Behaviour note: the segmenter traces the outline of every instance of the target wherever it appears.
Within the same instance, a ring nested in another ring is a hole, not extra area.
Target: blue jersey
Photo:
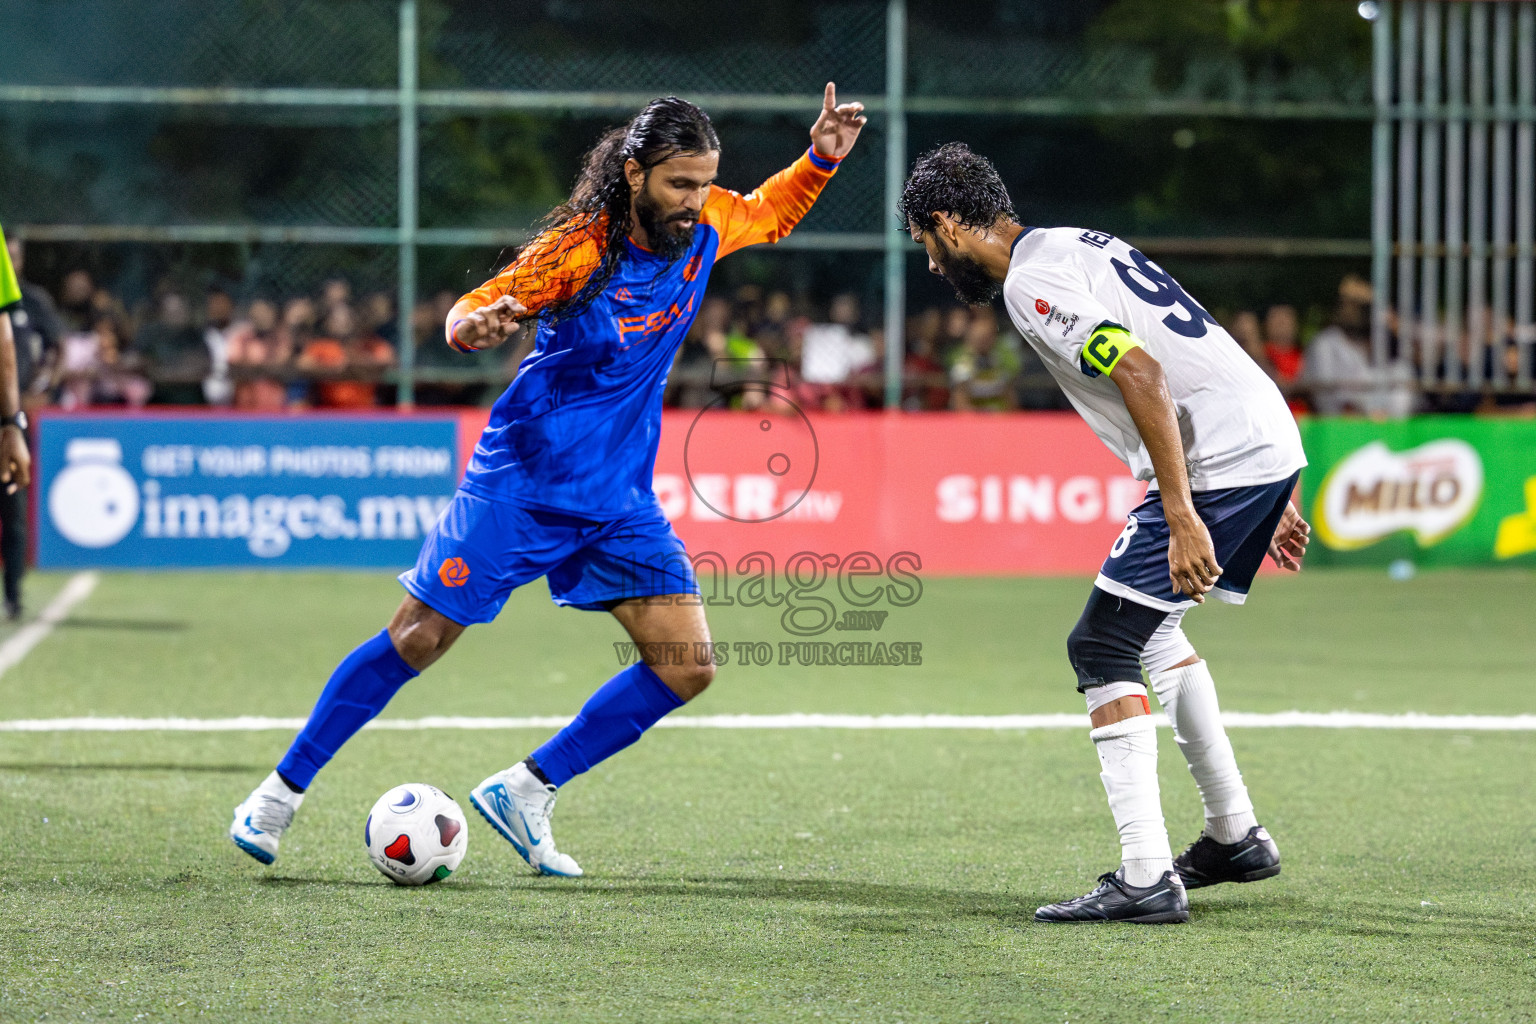
[[[670,262],[625,239],[626,249],[605,289],[577,316],[557,322],[540,321],[535,347],[496,404],[470,461],[461,489],[479,497],[599,520],[611,520],[656,503],[651,481],[659,442],[663,391],[672,362],[700,307],[713,263],[735,249],[784,237],[808,210],[837,165],[810,151],[747,197],[712,186],[686,256]],[[528,269],[549,253],[537,238],[508,269],[468,296],[476,309],[508,293],[533,312],[573,295],[600,259],[600,234],[592,232],[584,248],[570,252],[563,262],[578,268],[558,282],[531,279]]]

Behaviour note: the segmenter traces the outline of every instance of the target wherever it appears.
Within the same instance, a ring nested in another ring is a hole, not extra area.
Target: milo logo
[[[1466,524],[1474,516],[1484,491],[1484,470],[1481,457],[1469,443],[1458,439],[1440,439],[1401,453],[1392,452],[1382,441],[1373,442],[1352,453],[1333,468],[1323,482],[1313,507],[1313,520],[1319,539],[1332,550],[1349,550],[1367,547],[1398,531],[1412,531],[1420,548],[1435,545]]]

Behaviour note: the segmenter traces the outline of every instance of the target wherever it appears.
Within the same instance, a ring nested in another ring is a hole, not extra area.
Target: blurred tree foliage
[[[395,112],[387,109],[189,108],[18,105],[0,109],[0,216],[12,222],[135,223],[237,222],[390,226],[398,220]],[[915,95],[1191,98],[1240,102],[1369,103],[1370,28],[1344,0],[909,0],[910,85]],[[911,120],[912,150],[959,137],[996,159],[1027,218],[1038,223],[1083,223],[1130,235],[1250,234],[1364,238],[1370,225],[1368,121],[1151,117],[923,117]],[[733,0],[727,13],[711,0],[419,0],[420,80],[425,88],[489,88],[512,83],[537,61],[540,88],[652,88],[742,90],[751,75],[761,88],[803,90],[806,76],[826,61],[852,92],[883,81],[881,20],[838,0]],[[0,81],[99,84],[392,87],[396,78],[398,7],[392,0],[156,0],[29,0],[0,41]],[[430,227],[527,227],[567,192],[582,153],[609,118],[424,110],[421,119],[421,224]],[[733,138],[728,181],[737,188],[777,158],[781,136],[741,117],[720,119]],[[461,254],[422,250],[424,289],[451,267],[454,287],[482,271]],[[877,187],[859,189],[860,223],[882,201]],[[715,64],[719,47],[738,49],[744,60]],[[780,53],[799,53],[801,65],[776,67]],[[1287,288],[1283,267],[1265,285]],[[1293,287],[1314,288],[1303,272]]]
[[[1161,118],[1131,123],[1121,120],[1099,124],[1101,137],[1120,143],[1130,140],[1148,159],[1127,161],[1127,171],[1140,180],[1131,201],[1132,231],[1150,234],[1198,234],[1224,224],[1263,234],[1363,238],[1369,229],[1370,171],[1367,130],[1360,121],[1209,118],[1185,121]],[[1251,102],[1369,103],[1371,42],[1369,26],[1350,4],[1329,0],[1118,0],[1093,21],[1086,34],[1088,45],[1108,49],[1132,47],[1152,55],[1152,81],[1164,95]]]

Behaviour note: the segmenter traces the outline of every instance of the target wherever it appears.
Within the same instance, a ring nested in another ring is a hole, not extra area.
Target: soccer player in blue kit
[[[317,771],[408,682],[442,656],[468,625],[494,620],[512,589],[546,575],[556,604],[611,612],[644,652],[683,642],[691,652],[711,639],[690,561],[652,491],[663,391],[676,351],[696,316],[714,261],[745,246],[779,240],[799,222],[854,145],[866,120],[861,103],[838,104],[830,82],[806,153],[746,197],[714,185],[720,155],[718,138],[705,111],[673,96],[652,101],[628,125],[608,131],[587,156],[571,196],[505,270],[455,304],[445,325],[447,343],[462,352],[496,347],[518,332],[526,319],[538,317],[537,344],[496,404],[454,499],[424,542],[416,566],[399,577],[407,593],[387,628],[355,649],[334,671],[308,720],[277,767],[235,810],[229,835],[240,849],[268,865]],[[524,760],[487,778],[471,791],[471,803],[538,873],[568,877],[583,874],[575,859],[556,850],[549,821],[559,787],[632,743],[661,718],[702,692],[713,681],[714,665],[688,657],[683,664],[643,661],[623,670],[596,690],[573,721]]]

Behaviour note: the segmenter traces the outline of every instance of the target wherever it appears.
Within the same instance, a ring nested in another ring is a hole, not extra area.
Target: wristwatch
[[[15,426],[24,432],[28,429],[29,421],[27,415],[24,410],[20,410],[12,416],[0,417],[0,427],[11,426]]]

